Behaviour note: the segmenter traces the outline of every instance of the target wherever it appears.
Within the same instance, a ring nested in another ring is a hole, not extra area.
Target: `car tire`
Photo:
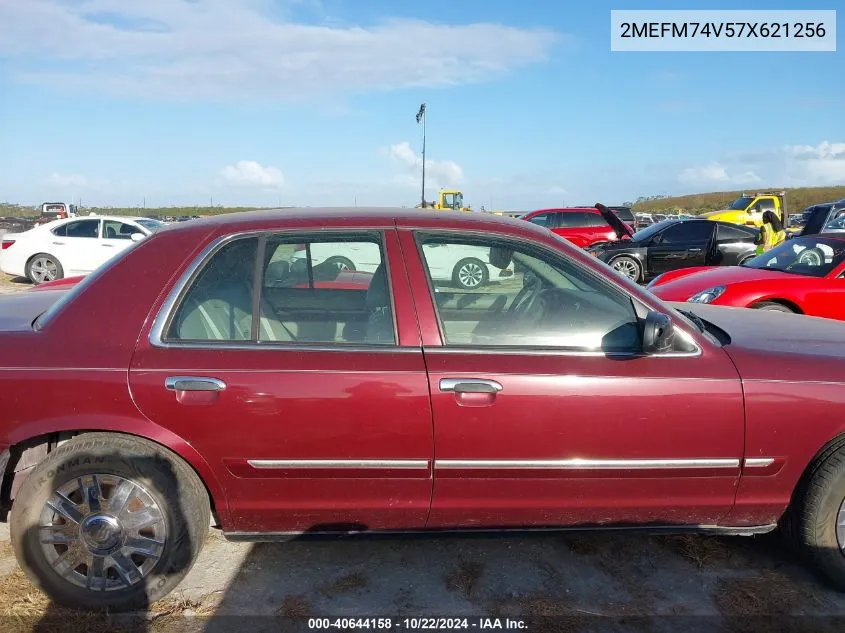
[[[763,301],[750,306],[751,308],[756,309],[778,312],[789,313],[793,314],[796,312],[789,307],[777,302],[767,301]]]
[[[46,253],[38,253],[29,259],[26,265],[25,270],[26,277],[35,285],[49,281],[60,279],[64,277],[63,269],[58,259],[51,255]]]
[[[336,266],[340,270],[346,270],[351,272],[355,272],[356,268],[353,262],[349,259],[345,257],[341,256],[334,256],[327,259],[324,263],[328,265],[332,265]]]
[[[453,269],[452,280],[454,285],[465,290],[471,290],[479,288],[485,285],[489,280],[489,272],[486,265],[481,261],[475,258],[466,258],[459,261]]]
[[[33,583],[56,603],[74,609],[119,611],[143,609],[173,590],[190,570],[203,545],[210,522],[209,497],[201,480],[190,466],[166,448],[142,438],[110,433],[93,433],[77,436],[56,448],[27,475],[12,505],[10,527],[12,545],[20,566]]]
[[[749,255],[744,257],[737,262],[737,265],[741,266],[743,265],[755,257],[757,255]]]
[[[793,502],[782,523],[785,534],[814,567],[840,591],[845,591],[845,447],[840,442],[818,458],[809,474],[799,488]]]
[[[637,283],[642,279],[642,267],[639,261],[632,257],[628,256],[619,256],[610,260],[609,265],[619,273]]]

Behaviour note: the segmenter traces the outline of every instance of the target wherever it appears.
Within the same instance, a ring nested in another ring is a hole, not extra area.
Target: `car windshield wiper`
[[[704,322],[700,317],[689,311],[685,310],[677,310],[679,312],[693,322],[699,329],[702,333],[708,331]]]

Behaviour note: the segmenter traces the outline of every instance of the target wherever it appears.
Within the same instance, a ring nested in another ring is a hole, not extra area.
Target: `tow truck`
[[[44,224],[59,219],[64,219],[70,217],[75,217],[78,213],[78,209],[76,205],[63,202],[49,202],[41,204],[39,216],[35,219],[35,224]]]
[[[706,213],[701,216],[710,220],[726,222],[758,227],[762,225],[762,217],[765,211],[773,211],[786,227],[788,216],[785,191],[775,192],[765,192],[747,193],[743,192],[727,209]]]

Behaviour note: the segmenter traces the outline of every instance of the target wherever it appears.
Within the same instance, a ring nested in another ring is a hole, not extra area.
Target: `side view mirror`
[[[673,348],[674,330],[671,319],[668,315],[654,311],[649,311],[645,319],[642,348],[644,353],[649,354],[659,353],[669,351]]]
[[[137,242],[141,241],[141,240],[145,239],[146,235],[142,233],[138,232],[139,233],[135,233],[131,234],[131,237],[132,241]]]

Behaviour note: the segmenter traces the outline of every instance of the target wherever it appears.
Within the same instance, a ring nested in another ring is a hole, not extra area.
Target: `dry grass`
[[[719,579],[716,586],[715,599],[717,607],[724,617],[729,629],[738,633],[767,633],[772,630],[787,631],[791,633],[821,633],[834,630],[826,627],[827,623],[814,619],[803,619],[789,616],[798,616],[806,614],[807,610],[821,606],[826,602],[810,589],[777,572],[767,571],[756,577],[744,579]]]
[[[107,614],[80,612],[54,606],[47,597],[33,586],[21,570],[17,570],[0,580],[0,618],[6,633],[22,633],[56,631],[64,633],[106,633],[118,630],[131,630],[131,627],[121,629],[116,627]]]
[[[474,588],[475,588],[483,573],[484,567],[483,563],[467,561],[462,561],[446,578],[447,587],[452,591],[457,591],[463,594],[466,598],[470,597]]]
[[[660,537],[655,541],[701,569],[718,565],[733,568],[742,563],[748,563],[744,560],[740,561],[743,556],[737,552],[736,539],[731,545],[721,538],[689,534]]]
[[[150,605],[147,613],[140,617],[121,616],[119,621],[107,613],[96,613],[77,611],[56,606],[32,584],[21,570],[16,570],[0,580],[0,619],[3,623],[3,633],[51,633],[55,631],[65,633],[103,633],[123,631],[127,633],[140,630],[149,631],[151,621],[153,630],[159,633],[172,630],[187,633],[184,625],[189,615],[203,618],[213,615],[218,605],[217,592],[204,596],[199,600],[188,599],[181,595],[161,600]]]
[[[368,581],[365,575],[359,572],[345,575],[332,582],[321,589],[321,593],[327,596],[334,596],[348,593],[362,589],[368,585]]]
[[[302,621],[312,616],[313,612],[313,607],[310,601],[303,595],[287,596],[282,605],[277,611],[277,615],[298,621]]]

